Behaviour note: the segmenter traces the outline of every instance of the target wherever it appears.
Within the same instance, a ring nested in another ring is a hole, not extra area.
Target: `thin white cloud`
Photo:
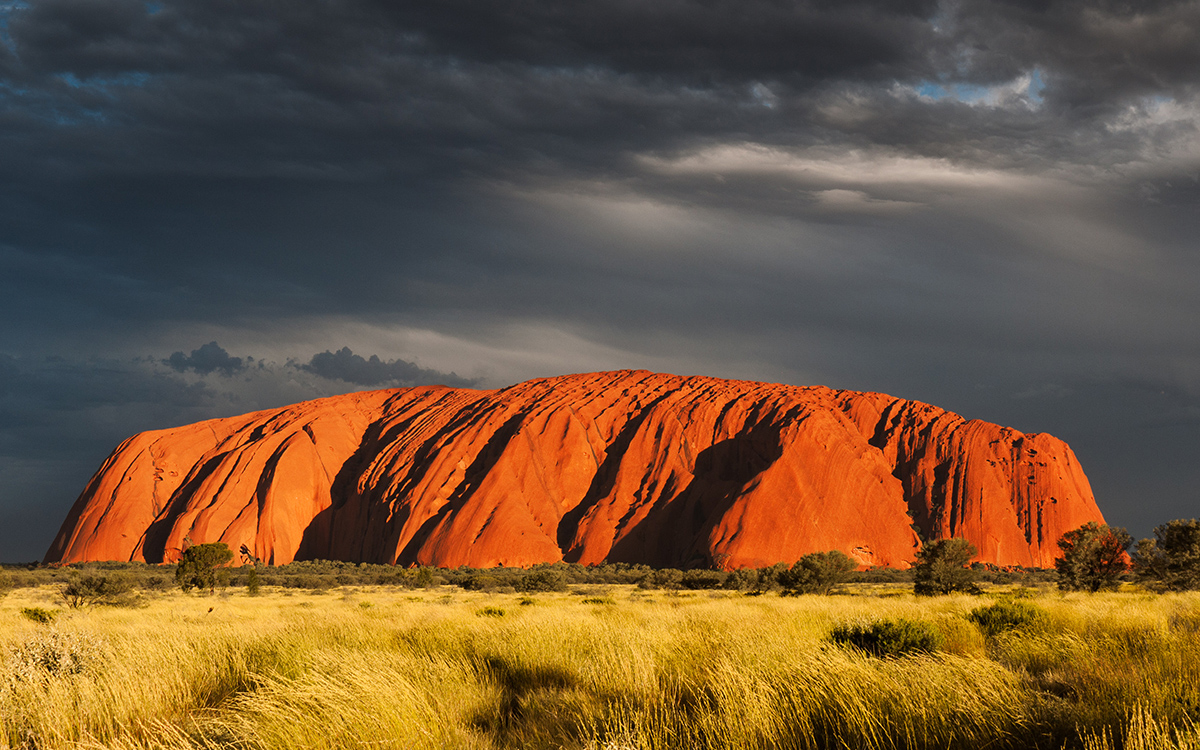
[[[844,149],[825,147],[792,151],[754,143],[737,143],[709,147],[675,158],[645,156],[640,161],[649,170],[666,174],[687,175],[769,175],[790,177],[800,184],[816,187],[859,189],[866,187],[907,187],[948,192],[967,190],[996,190],[1013,193],[1047,189],[1049,180],[1041,176],[956,162],[949,159],[908,155],[884,149]]]
[[[873,198],[864,191],[841,189],[829,189],[815,192],[814,196],[818,205],[822,210],[832,213],[840,213],[873,215],[894,215],[912,210],[922,205],[915,202]]]

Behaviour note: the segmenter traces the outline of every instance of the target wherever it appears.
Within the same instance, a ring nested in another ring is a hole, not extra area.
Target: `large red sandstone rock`
[[[493,392],[429,387],[358,393],[133,436],[118,447],[85,488],[45,557],[47,561],[121,560],[174,562],[188,543],[221,541],[275,564],[315,558],[454,567],[526,566],[548,561],[627,561],[663,566],[762,566],[829,549],[842,550],[865,565],[908,566],[920,545],[919,538],[965,537],[978,547],[980,560],[1003,565],[1050,566],[1061,534],[1088,521],[1103,522],[1086,478],[1068,445],[1048,435],[1023,433],[883,394],[623,371],[538,379]]]

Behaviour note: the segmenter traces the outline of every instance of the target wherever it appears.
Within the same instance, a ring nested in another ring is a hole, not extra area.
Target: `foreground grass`
[[[0,601],[0,742],[14,748],[536,748],[1063,748],[1200,748],[1195,720],[1200,709],[1200,595],[1041,595],[1033,601],[1048,613],[1038,628],[986,637],[964,616],[992,599],[962,596],[918,600],[886,587],[866,588],[848,597],[745,597],[732,592],[671,593],[618,586],[559,594],[484,594],[443,587],[421,591],[375,587],[302,594],[276,590],[252,599],[240,591],[226,596],[150,595],[139,608],[97,608],[62,613],[51,626],[22,617],[24,607],[58,608],[55,587],[23,588]],[[943,636],[944,651],[883,660],[828,642],[835,625],[879,618],[907,618],[931,623]]]

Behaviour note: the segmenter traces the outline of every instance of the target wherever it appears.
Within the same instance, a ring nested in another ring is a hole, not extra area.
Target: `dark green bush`
[[[1132,543],[1132,537],[1125,529],[1097,523],[1093,521],[1064,534],[1057,543],[1062,555],[1055,562],[1059,588],[1065,591],[1080,590],[1094,592],[1107,589],[1116,589],[1119,585],[1119,578],[1129,567],[1127,551]]]
[[[503,617],[506,613],[502,608],[491,606],[487,606],[476,611],[477,616],[496,617]]]
[[[777,578],[785,595],[812,594],[828,594],[838,585],[846,581],[857,568],[857,563],[847,555],[839,551],[811,553],[804,556],[789,569],[778,573]]]
[[[228,571],[223,567],[233,560],[233,553],[226,544],[219,542],[193,545],[185,551],[176,568],[175,575],[176,582],[185,593],[193,588],[214,591],[219,586],[225,587],[228,581]]]
[[[312,590],[327,590],[338,585],[335,578],[308,573],[305,574],[294,575],[285,577],[284,582],[285,587]]]
[[[1200,519],[1171,521],[1154,529],[1156,539],[1143,539],[1137,544],[1136,567],[1139,580],[1150,588],[1161,591],[1177,591],[1200,589]]]
[[[256,567],[251,567],[247,575],[246,582],[247,594],[251,596],[258,596],[261,591],[261,579]]]
[[[56,620],[59,612],[58,610],[46,609],[38,607],[27,607],[21,609],[21,613],[26,619],[43,624],[51,624]]]
[[[732,590],[743,591],[752,591],[761,589],[759,571],[752,568],[741,568],[729,572],[726,577],[724,584],[724,588]]]
[[[61,592],[69,607],[76,608],[96,604],[116,606],[132,603],[132,582],[124,575],[117,573],[102,575],[86,575],[70,580]]]
[[[977,608],[967,615],[967,619],[976,624],[985,635],[992,637],[1011,630],[1030,630],[1044,628],[1048,621],[1048,616],[1045,610],[1029,602],[1009,599],[1003,599],[991,605]]]
[[[160,591],[169,589],[173,586],[171,581],[166,575],[149,575],[142,578],[140,582],[140,588],[153,591]]]
[[[501,585],[498,578],[494,576],[486,574],[473,574],[462,579],[459,583],[460,587],[466,590],[477,591],[494,589]]]
[[[880,620],[870,623],[850,623],[835,627],[830,637],[833,642],[843,646],[851,646],[876,657],[897,657],[917,653],[927,653],[940,650],[944,639],[935,627],[927,622],[899,618]]]
[[[373,582],[377,585],[387,585],[400,586],[405,584],[405,577],[403,571],[395,570],[390,570],[379,573],[375,576]]]
[[[693,569],[683,572],[680,580],[682,587],[691,590],[703,590],[720,588],[724,584],[727,574],[720,571],[704,569]]]
[[[683,573],[680,569],[666,568],[653,571],[638,585],[644,588],[675,589],[682,588]]]
[[[917,563],[914,567],[914,594],[921,596],[941,595],[956,592],[979,594],[979,587],[974,583],[976,572],[967,566],[972,558],[977,554],[977,549],[967,540],[961,538],[941,539],[924,545],[917,555]]]
[[[529,571],[515,581],[514,587],[517,591],[528,592],[565,591],[568,587],[565,575],[561,571],[551,568]]]

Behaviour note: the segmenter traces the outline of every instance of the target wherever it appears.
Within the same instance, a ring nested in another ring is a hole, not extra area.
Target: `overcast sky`
[[[1149,537],[1155,524],[1200,513],[1200,2],[891,2],[748,0],[447,0],[415,2],[152,0],[0,0],[0,561],[40,559],[82,486],[120,440],[133,433],[353,390],[435,382],[493,388],[534,377],[621,367],[887,392],[1028,432],[1051,432],[1075,448],[1108,521]]]

